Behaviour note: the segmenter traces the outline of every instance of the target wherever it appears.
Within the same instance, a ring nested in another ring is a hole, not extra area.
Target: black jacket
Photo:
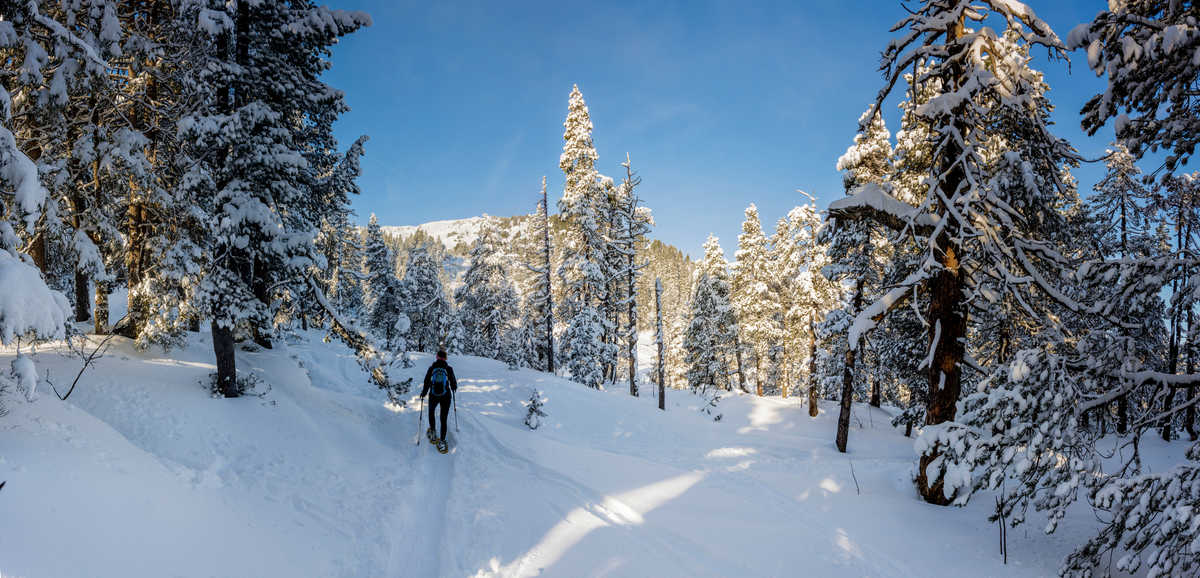
[[[423,384],[423,388],[420,396],[425,397],[430,391],[432,385],[431,380],[431,376],[434,369],[440,367],[446,369],[451,391],[457,391],[457,381],[452,367],[446,361],[438,359],[427,370]]]

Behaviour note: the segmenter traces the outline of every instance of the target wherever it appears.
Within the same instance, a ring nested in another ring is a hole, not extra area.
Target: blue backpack
[[[449,381],[447,370],[442,367],[437,367],[432,370],[430,381],[431,381],[431,395],[436,396],[444,396],[449,393],[448,389]]]

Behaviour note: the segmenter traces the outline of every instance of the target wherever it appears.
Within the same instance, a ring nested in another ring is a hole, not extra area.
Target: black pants
[[[440,431],[440,439],[445,440],[446,434],[447,418],[450,410],[452,399],[450,395],[440,396],[429,395],[429,399],[428,414],[429,426],[431,430],[435,428],[435,411],[440,405],[440,416],[441,420]]]

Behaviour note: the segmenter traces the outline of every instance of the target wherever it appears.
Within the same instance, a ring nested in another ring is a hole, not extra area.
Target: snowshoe
[[[448,446],[445,440],[438,439],[435,443],[440,454],[444,454],[448,453]]]
[[[433,428],[426,429],[426,434],[427,438],[431,444],[436,444],[437,440]]]

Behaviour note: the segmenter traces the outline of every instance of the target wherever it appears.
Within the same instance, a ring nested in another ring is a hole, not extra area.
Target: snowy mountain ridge
[[[484,214],[485,215],[456,219],[433,221],[415,225],[391,226],[382,226],[381,229],[385,235],[405,237],[415,234],[418,230],[438,239],[450,249],[461,243],[468,246],[476,240],[481,229],[488,220],[495,220],[499,218]]]

